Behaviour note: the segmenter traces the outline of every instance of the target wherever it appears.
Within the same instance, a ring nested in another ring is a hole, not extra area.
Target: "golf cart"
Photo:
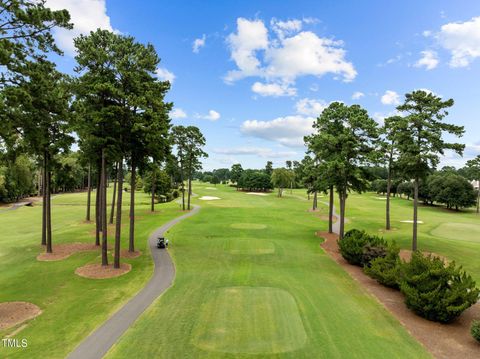
[[[168,239],[166,239],[163,237],[158,237],[157,242],[157,248],[164,249],[168,247]]]

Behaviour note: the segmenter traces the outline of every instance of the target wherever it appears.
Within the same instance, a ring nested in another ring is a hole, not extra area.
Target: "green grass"
[[[88,252],[78,253],[63,261],[51,262],[38,262],[35,257],[43,250],[40,245],[41,213],[41,205],[0,213],[0,302],[13,301],[28,301],[37,305],[44,311],[40,316],[29,322],[27,327],[18,333],[14,338],[27,338],[29,347],[25,349],[13,349],[0,347],[0,358],[63,358],[84,338],[141,289],[151,276],[153,265],[149,251],[146,246],[148,236],[153,230],[174,217],[181,215],[178,204],[173,203],[157,205],[157,210],[162,210],[152,215],[149,211],[149,197],[145,194],[138,191],[137,198],[136,215],[141,218],[136,220],[136,247],[144,253],[138,258],[124,261],[132,264],[132,271],[124,276],[107,280],[93,280],[80,277],[74,274],[76,268],[92,262],[100,262],[99,252]],[[94,242],[94,237],[91,233],[94,229],[94,224],[84,223],[86,197],[85,193],[58,195],[52,201],[53,244],[77,242]],[[128,216],[129,196],[124,196],[123,217],[122,248],[126,248],[128,233]],[[0,331],[0,339],[12,332],[15,328]],[[113,244],[113,238],[110,234],[109,242]]]
[[[308,211],[309,203],[292,197],[279,199],[272,195],[264,197],[248,195],[223,186],[218,186],[214,194],[222,200],[212,201],[194,200],[203,207],[200,212],[172,229],[169,234],[171,245],[169,250],[175,260],[176,274],[174,285],[151,306],[109,352],[107,358],[364,358],[425,358],[430,356],[383,307],[329,257],[320,247],[321,240],[313,234],[317,230],[326,228],[326,223]],[[201,195],[211,195],[213,191],[204,188],[213,186],[196,184],[193,191]]]

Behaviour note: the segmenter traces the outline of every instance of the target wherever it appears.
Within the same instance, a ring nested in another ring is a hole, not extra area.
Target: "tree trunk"
[[[386,230],[390,230],[391,229],[390,216],[390,203],[391,183],[391,168],[389,168],[388,173],[387,185],[386,204]]]
[[[477,192],[477,202],[476,213],[479,214],[480,212],[480,181],[479,179],[478,184],[479,184]]]
[[[88,174],[87,183],[88,189],[87,200],[87,204],[86,221],[90,221],[91,209],[91,165],[89,162],[88,169]]]
[[[52,253],[52,239],[51,216],[51,200],[50,191],[51,177],[49,160],[49,156],[47,154],[46,171],[45,169],[46,175],[46,186],[45,190],[46,194],[46,249],[47,253]]]
[[[329,191],[329,227],[328,231],[329,233],[333,233],[333,213],[334,199],[334,195],[333,186],[330,186]]]
[[[46,213],[47,205],[46,188],[45,190],[46,182],[46,171],[47,161],[46,157],[47,155],[45,150],[44,155],[43,161],[42,180],[42,236],[41,243],[42,245],[46,245],[46,221],[47,215]]]
[[[346,195],[345,193],[341,193],[340,196],[340,223],[339,238],[342,239],[343,239],[344,235],[345,213],[346,199]]]
[[[155,200],[156,182],[156,171],[154,167],[152,174],[152,178],[151,195],[151,212],[154,212],[155,210]]]
[[[105,149],[102,149],[101,172],[101,212],[102,236],[102,266],[108,266],[108,255],[107,250],[108,252],[107,241],[107,216],[106,193],[106,168]]]
[[[121,227],[122,200],[123,174],[123,156],[119,162],[117,173],[118,190],[117,207],[116,225],[115,238],[115,249],[114,264],[114,268],[120,268],[120,249]]]
[[[413,230],[412,247],[412,251],[416,251],[417,249],[417,230],[418,210],[418,179],[416,178],[414,182],[414,200],[413,207],[414,205],[413,220]]]
[[[117,182],[118,174],[117,176],[114,180],[113,194],[111,208],[110,216],[109,221],[110,224],[113,224],[113,222],[115,211],[115,203],[117,187]],[[115,168],[116,168],[116,172],[118,173],[118,162]],[[120,188],[119,190],[121,190]]]
[[[191,196],[192,192],[191,187],[191,176],[189,176],[188,181],[188,205],[187,209],[190,210]]]
[[[135,251],[134,246],[134,233],[135,217],[134,219],[135,213],[135,197],[136,175],[136,169],[135,167],[136,165],[133,158],[132,157],[131,172],[131,184],[130,207],[130,217],[129,240],[129,252],[133,252]]]
[[[317,208],[317,191],[314,192],[313,201],[312,210],[316,210]]]
[[[95,219],[96,223],[95,232],[95,244],[96,246],[100,246],[100,232],[102,231],[101,226],[101,204],[102,200],[101,196],[102,192],[102,180],[101,163],[97,168],[97,186],[96,190]]]

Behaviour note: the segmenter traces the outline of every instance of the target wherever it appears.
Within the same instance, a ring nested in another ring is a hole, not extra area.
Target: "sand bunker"
[[[387,198],[385,197],[376,197],[377,200],[387,200]]]
[[[90,243],[71,243],[65,244],[54,245],[52,249],[53,249],[53,253],[42,253],[37,256],[37,260],[42,261],[56,261],[65,259],[77,252],[86,251],[92,251],[99,250],[100,247]]]
[[[107,266],[103,266],[99,263],[95,263],[93,264],[88,264],[84,266],[80,267],[75,270],[75,273],[80,276],[87,278],[96,279],[102,279],[118,277],[127,273],[131,270],[131,265],[127,263],[121,263],[119,269],[115,269],[111,263]]]
[[[8,328],[13,327],[25,321],[33,318],[41,314],[41,309],[34,304],[27,302],[7,302],[3,303],[0,303],[0,331]]]
[[[404,220],[399,222],[403,223],[414,223],[414,221],[412,220]],[[423,224],[425,222],[417,220],[418,225],[419,224]]]
[[[411,260],[412,255],[412,251],[410,250],[405,249],[401,249],[399,254],[401,259],[402,259],[408,262]],[[441,255],[437,254],[433,252],[422,252],[423,254],[427,256],[431,255],[431,256],[440,258],[441,259],[445,262],[448,263],[448,259],[445,257]]]
[[[210,190],[217,190],[217,188],[211,187],[205,187],[205,189]]]
[[[259,192],[248,192],[245,194],[250,195],[264,196],[268,196],[268,194]]]
[[[234,223],[229,226],[236,229],[264,229],[268,226],[264,224],[248,223]]]
[[[208,201],[214,200],[218,200],[222,198],[211,196],[203,196],[198,199]]]

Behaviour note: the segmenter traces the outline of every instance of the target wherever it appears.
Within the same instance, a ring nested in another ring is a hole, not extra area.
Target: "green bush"
[[[455,319],[466,309],[477,302],[479,295],[479,290],[475,285],[475,281],[453,262],[446,265],[439,257],[425,256],[421,252],[416,252],[412,254],[411,262],[404,262],[401,266],[401,271],[402,277],[400,283],[400,289],[405,296],[405,302],[408,308],[409,308],[419,315],[429,320],[445,323],[451,322]]]
[[[473,338],[480,342],[480,321],[476,320],[475,319],[472,323],[470,331]]]
[[[381,238],[377,236],[370,236],[365,231],[361,231],[356,229],[352,229],[345,234],[343,239],[338,242],[340,252],[345,259],[351,264],[361,266],[368,265],[370,261],[379,256],[381,257],[386,255],[386,242]]]
[[[381,284],[388,287],[399,289],[399,283],[401,267],[401,261],[399,255],[399,249],[394,243],[388,247],[387,251],[386,256],[376,258],[371,261],[369,266],[364,266],[364,271],[367,275],[376,280]]]

